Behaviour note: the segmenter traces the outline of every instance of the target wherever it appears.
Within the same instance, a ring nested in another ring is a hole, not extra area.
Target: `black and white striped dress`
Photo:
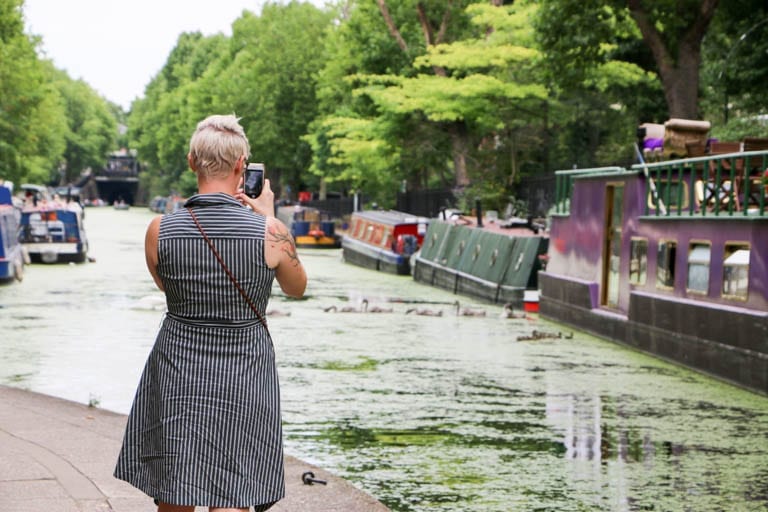
[[[279,389],[274,352],[270,335],[241,296],[205,242],[187,210],[183,209],[162,217],[158,242],[158,272],[164,284],[168,311],[144,369],[131,410],[115,474],[155,499],[175,505],[266,509],[285,495]],[[248,210],[229,195],[218,193],[192,196],[187,202],[228,267],[263,316],[275,276],[264,260],[265,218]]]

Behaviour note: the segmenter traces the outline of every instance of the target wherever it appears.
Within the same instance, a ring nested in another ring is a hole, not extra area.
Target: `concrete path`
[[[151,499],[129,485],[114,478],[112,474],[126,423],[126,416],[43,395],[0,385],[0,512],[89,512],[104,511],[127,512],[152,512],[156,510]],[[342,479],[292,457],[286,457],[287,497],[270,510],[277,512],[388,512],[387,507]],[[327,480],[327,485],[305,485],[300,478],[305,471],[312,471],[318,479]],[[197,511],[207,510],[198,506]]]

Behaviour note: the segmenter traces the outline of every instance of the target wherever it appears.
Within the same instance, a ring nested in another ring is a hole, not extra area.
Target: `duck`
[[[523,335],[517,337],[517,341],[529,341],[547,339],[573,339],[573,332],[569,333],[564,336],[562,332],[547,332],[543,331],[533,330],[531,335]]]
[[[504,308],[501,314],[501,318],[511,319],[520,318],[527,318],[527,314],[523,312],[519,313],[515,312],[513,305],[511,303],[507,303],[502,307]]]
[[[444,314],[442,310],[436,310],[438,311],[427,309],[410,308],[406,310],[405,314],[409,314],[413,313],[420,316],[431,316],[440,317]]]
[[[329,312],[352,313],[360,313],[361,311],[360,309],[353,306],[345,306],[341,308],[337,308],[334,304],[323,309],[324,312]]]
[[[387,308],[376,306],[369,307],[369,303],[367,299],[363,299],[362,304],[363,302],[363,308],[364,312],[369,313],[391,313],[395,310],[392,308]]]
[[[482,317],[486,317],[486,311],[482,310],[475,310],[468,308],[461,309],[460,303],[457,299],[454,303],[456,309],[456,315],[459,316]]]

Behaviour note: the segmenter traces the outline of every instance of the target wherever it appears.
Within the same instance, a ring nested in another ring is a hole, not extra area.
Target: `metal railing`
[[[628,170],[622,167],[606,167],[555,171],[555,215],[566,215],[570,213],[573,190],[573,181],[578,178],[591,177],[633,175],[643,174],[646,188],[645,215],[691,217],[723,216],[768,217],[768,151],[751,151],[698,157],[634,165]]]
[[[613,166],[615,167],[606,167],[583,169],[561,170],[555,172],[555,214],[566,215],[570,213],[570,209],[573,189],[573,180],[578,177],[589,176],[614,175],[627,173],[626,168]]]
[[[652,193],[646,204],[646,214],[660,216],[745,216],[765,216],[768,203],[768,151],[753,151],[713,155],[645,164],[635,164],[632,169],[645,172],[649,189],[656,189],[657,193]],[[687,186],[672,186],[683,183]]]

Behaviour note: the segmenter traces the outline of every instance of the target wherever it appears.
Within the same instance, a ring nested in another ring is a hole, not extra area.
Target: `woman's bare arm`
[[[160,290],[164,291],[164,287],[157,271],[158,259],[158,242],[160,222],[162,217],[158,216],[151,221],[148,227],[145,238],[145,256],[147,267],[157,286]]]
[[[275,269],[277,280],[283,292],[292,297],[298,298],[302,297],[306,288],[307,280],[306,272],[298,256],[294,240],[285,225],[278,219],[274,217],[267,217],[266,234],[265,259],[268,266]]]

